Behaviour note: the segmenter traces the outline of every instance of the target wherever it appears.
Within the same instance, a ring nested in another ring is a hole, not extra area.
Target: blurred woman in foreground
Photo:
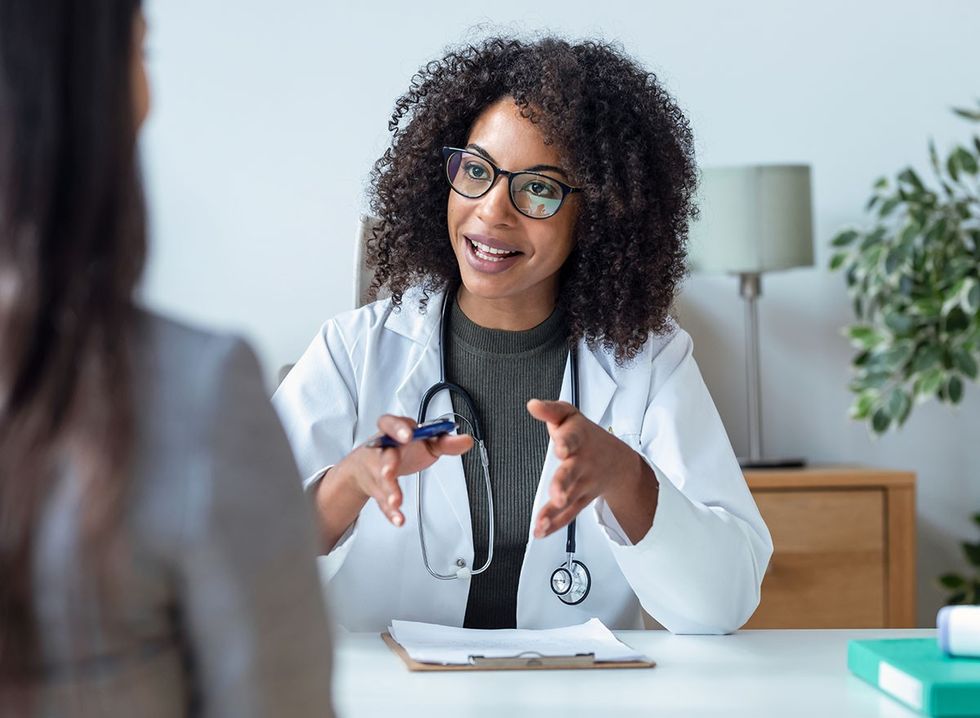
[[[265,396],[256,359],[244,342],[191,329],[140,310],[132,299],[145,257],[144,210],[136,161],[136,135],[150,104],[141,50],[145,26],[138,1],[0,0],[0,714],[132,716],[329,716],[329,643],[314,561],[314,533],[287,443]]]

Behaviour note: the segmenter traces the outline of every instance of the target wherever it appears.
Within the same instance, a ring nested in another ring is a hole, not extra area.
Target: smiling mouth
[[[468,237],[464,237],[470,245],[474,253],[478,257],[483,260],[491,262],[500,262],[512,257],[524,254],[519,251],[510,251],[498,249],[474,240]]]

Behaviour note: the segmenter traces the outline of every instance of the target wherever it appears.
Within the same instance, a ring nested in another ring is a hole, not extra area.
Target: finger
[[[404,524],[404,516],[400,510],[396,508],[389,508],[387,502],[385,491],[378,486],[372,495],[379,509],[394,526],[399,527]]]
[[[554,454],[560,459],[564,460],[576,454],[580,451],[583,444],[582,433],[582,429],[578,422],[572,421],[566,421],[563,425],[554,429],[549,429],[554,448]]]
[[[379,509],[392,524],[398,527],[404,524],[404,517],[400,510],[396,507],[391,507],[390,500],[392,494],[391,487],[386,485],[380,478],[377,478],[370,486],[368,490],[369,494],[374,500]]]
[[[564,528],[581,513],[584,508],[593,500],[586,495],[577,498],[569,505],[563,508],[559,508],[550,503],[543,507],[536,522],[535,533],[536,538],[544,538]]]
[[[381,450],[380,454],[380,458],[377,465],[377,476],[389,481],[397,479],[399,466],[402,459],[402,454],[399,447],[389,447]]]
[[[472,437],[468,435],[445,435],[427,441],[426,445],[430,453],[435,457],[446,455],[460,455],[465,453],[473,447],[474,441]]]
[[[574,492],[575,485],[577,481],[579,473],[578,468],[578,462],[571,460],[566,460],[561,463],[553,475],[549,489],[550,502],[559,507],[564,507],[568,502],[570,494]]]
[[[392,510],[397,510],[402,502],[402,493],[397,479],[399,474],[398,469],[401,459],[401,451],[397,448],[392,447],[384,449],[381,453],[380,463],[375,476],[375,484],[383,499],[379,503],[387,514]]]
[[[535,419],[559,426],[568,418],[578,413],[578,411],[572,404],[561,401],[550,401],[535,399],[531,399],[527,404],[527,408],[529,412]]]
[[[403,444],[407,443],[412,439],[413,433],[416,423],[412,420],[406,417],[397,416],[386,414],[378,418],[377,425],[380,431],[399,442]]]

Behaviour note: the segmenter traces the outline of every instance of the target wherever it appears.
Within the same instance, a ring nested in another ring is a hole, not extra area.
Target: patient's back
[[[328,632],[316,569],[312,511],[304,498],[288,444],[266,397],[255,356],[242,340],[205,333],[150,314],[141,314],[134,340],[135,458],[118,530],[112,537],[106,584],[101,589],[90,561],[84,561],[77,537],[83,515],[77,483],[67,471],[48,501],[35,545],[35,608],[46,670],[36,703],[39,714],[151,718],[158,716],[330,716],[330,649]]]

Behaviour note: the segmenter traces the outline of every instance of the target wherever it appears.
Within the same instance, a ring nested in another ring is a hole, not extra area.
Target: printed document
[[[646,657],[620,642],[598,618],[592,618],[584,624],[552,629],[498,629],[490,630],[458,628],[441,625],[407,621],[393,620],[388,632],[416,662],[450,665],[468,664],[473,656],[489,658],[512,657],[523,654],[547,656],[570,656],[593,653],[597,662],[644,661]]]

